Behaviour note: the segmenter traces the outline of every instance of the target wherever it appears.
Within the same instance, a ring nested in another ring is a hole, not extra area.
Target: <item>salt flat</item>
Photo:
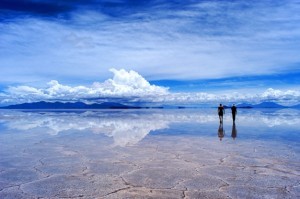
[[[274,109],[238,110],[237,121],[233,126],[230,113],[226,113],[223,126],[220,126],[215,109],[184,109],[180,110],[129,110],[77,111],[14,111],[4,110],[0,112],[0,198],[186,198],[300,198],[300,150],[299,141],[300,111],[289,109]]]

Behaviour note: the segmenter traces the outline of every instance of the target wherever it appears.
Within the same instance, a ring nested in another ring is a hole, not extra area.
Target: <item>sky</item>
[[[300,0],[265,0],[261,1],[231,0],[83,0],[0,0],[0,105],[46,100],[47,101],[83,101],[88,103],[114,100],[127,103],[170,103],[185,104],[249,102],[273,101],[282,104],[291,105],[300,103]]]

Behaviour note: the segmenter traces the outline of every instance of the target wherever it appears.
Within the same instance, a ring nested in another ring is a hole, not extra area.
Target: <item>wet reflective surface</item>
[[[14,111],[4,110],[0,112],[0,198],[166,198],[295,198],[300,197],[300,111],[289,109],[275,109],[257,110],[251,109],[239,110],[235,124],[232,123],[231,114],[224,114],[224,124],[220,124],[216,111],[212,109],[199,109],[193,110],[183,109],[181,110],[133,110],[77,111]]]

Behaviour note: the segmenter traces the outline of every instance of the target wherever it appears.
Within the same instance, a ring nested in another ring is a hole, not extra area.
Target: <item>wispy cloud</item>
[[[203,1],[199,2],[191,1],[182,2],[156,1],[150,3],[145,1],[130,3],[132,1],[92,1],[91,5],[79,0],[77,4],[71,4],[66,1],[61,1],[62,8],[57,7],[59,3],[52,3],[53,12],[46,16],[39,16],[41,0],[35,10],[18,10],[24,15],[15,14],[16,17],[0,21],[0,46],[1,80],[2,84],[31,82],[34,84],[55,79],[73,84],[77,81],[83,81],[87,82],[107,79],[109,75],[106,71],[112,67],[136,70],[150,80],[171,79],[183,79],[220,78],[236,76],[289,73],[299,69],[300,25],[300,4],[293,0],[277,1]],[[6,12],[16,12],[17,8],[5,6]]]

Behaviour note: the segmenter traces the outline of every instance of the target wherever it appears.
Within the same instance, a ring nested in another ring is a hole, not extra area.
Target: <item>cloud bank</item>
[[[122,69],[110,69],[114,76],[103,82],[95,82],[90,86],[70,86],[61,84],[55,80],[50,81],[45,88],[38,88],[25,85],[13,86],[9,87],[5,92],[0,93],[1,104],[10,104],[27,102],[46,101],[82,101],[87,103],[91,103],[109,101],[128,103],[147,103],[170,104],[188,104],[192,105],[204,103],[217,103],[246,102],[257,103],[263,101],[272,101],[287,105],[300,103],[300,90],[277,90],[270,88],[263,92],[259,93],[244,93],[240,92],[226,93],[190,92],[170,92],[168,88],[151,84],[142,76],[133,70],[129,71]]]

